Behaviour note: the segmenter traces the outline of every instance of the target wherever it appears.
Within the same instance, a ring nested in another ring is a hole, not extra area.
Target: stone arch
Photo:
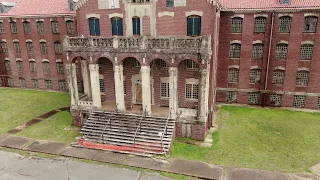
[[[112,56],[111,56],[107,54],[103,54],[99,56],[93,56],[93,58],[92,63],[95,64],[99,64],[99,61],[102,60],[106,60],[106,59],[110,61],[112,64],[113,66],[115,64]]]
[[[146,57],[146,61],[147,65],[150,65],[152,61],[153,62],[155,60],[160,59],[168,63],[168,66],[172,65],[171,64],[171,58],[169,56],[162,54],[153,54],[152,56]]]
[[[175,59],[174,65],[175,64],[177,66],[179,66],[180,63],[186,60],[190,60],[200,65],[201,63],[201,61],[197,55],[185,54],[183,55],[178,55]]]
[[[82,60],[88,60],[82,56],[74,55],[76,56],[72,56],[68,59],[72,60],[69,62],[73,63],[76,63],[79,59]],[[78,63],[79,63],[79,62],[78,61]]]
[[[142,57],[137,54],[131,53],[127,53],[129,54],[122,54],[118,56],[117,57],[117,64],[123,64],[124,61],[130,58],[135,58],[138,62],[139,60],[140,65],[144,65],[146,63],[143,63],[142,58]]]
[[[108,58],[104,57],[100,57],[96,59],[96,63],[99,64],[99,75],[101,95],[101,100],[102,102],[113,103],[116,101],[115,96],[115,88],[114,83],[115,85],[114,75],[114,71],[113,62]]]

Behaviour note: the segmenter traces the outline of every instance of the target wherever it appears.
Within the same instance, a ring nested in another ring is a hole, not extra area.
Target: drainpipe
[[[270,33],[269,43],[268,56],[267,61],[266,74],[265,81],[264,90],[262,102],[262,103],[263,108],[265,104],[264,100],[265,102],[266,89],[267,91],[268,83],[269,70],[270,62],[271,51],[272,45],[273,35],[274,23],[274,19],[275,15],[273,11],[272,16],[272,21]]]

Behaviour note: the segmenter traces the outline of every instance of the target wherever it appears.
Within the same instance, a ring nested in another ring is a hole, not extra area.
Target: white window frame
[[[190,101],[198,101],[199,96],[199,80],[197,79],[186,79],[185,86],[185,100]],[[191,85],[191,88],[190,97],[188,96],[187,87],[189,85]],[[194,98],[196,95],[198,98]],[[198,89],[198,91],[195,90]]]

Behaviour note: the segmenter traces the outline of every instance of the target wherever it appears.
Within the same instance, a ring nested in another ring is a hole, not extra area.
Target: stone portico
[[[204,137],[206,130],[209,112],[208,104],[209,102],[209,79],[211,52],[211,38],[207,36],[200,37],[187,37],[183,38],[169,37],[156,38],[148,37],[66,37],[64,41],[64,49],[67,53],[67,65],[68,79],[71,98],[71,109],[73,120],[73,124],[81,126],[85,117],[95,110],[115,111],[121,113],[136,113],[140,114],[144,113],[148,116],[155,116],[170,117],[172,120],[177,118],[176,134],[179,136],[189,137],[200,140]],[[190,81],[198,86],[191,86],[193,92],[191,100],[186,98],[186,84]],[[185,70],[186,65],[192,68]],[[83,91],[78,91],[80,87]],[[167,82],[169,87],[165,86]]]

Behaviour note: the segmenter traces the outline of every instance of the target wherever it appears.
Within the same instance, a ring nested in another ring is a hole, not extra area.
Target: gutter
[[[270,33],[269,43],[268,56],[267,61],[266,74],[265,81],[264,90],[263,97],[262,106],[264,106],[265,94],[266,91],[268,86],[269,75],[270,61],[271,52],[272,46],[273,34],[274,24],[274,20],[275,14],[273,11],[272,16],[272,21]]]

